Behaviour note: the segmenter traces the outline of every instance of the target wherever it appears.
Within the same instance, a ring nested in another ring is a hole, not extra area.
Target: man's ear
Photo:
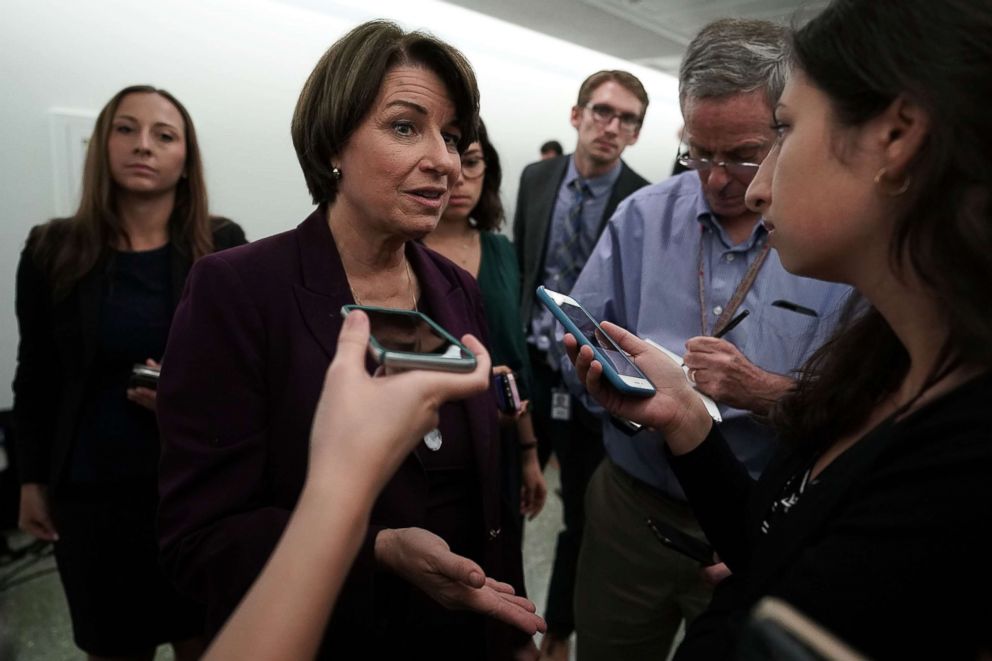
[[[918,153],[927,137],[930,127],[930,116],[918,103],[899,95],[878,118],[875,133],[882,152],[883,165],[889,177],[896,180],[902,180],[906,170]]]
[[[570,123],[574,128],[578,129],[581,121],[582,116],[583,108],[577,106],[573,106],[571,110]]]

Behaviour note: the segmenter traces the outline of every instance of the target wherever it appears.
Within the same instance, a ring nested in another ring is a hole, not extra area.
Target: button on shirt
[[[767,231],[758,224],[748,239],[735,247],[710,211],[695,172],[689,172],[639,190],[620,204],[570,294],[598,319],[612,321],[681,355],[688,339],[705,333],[701,326],[698,263],[702,246],[707,335],[767,239]],[[724,337],[756,365],[776,374],[791,375],[833,331],[850,287],[791,275],[783,269],[776,251],[771,251],[739,309],[748,309],[751,315]],[[644,431],[630,437],[608,423],[604,425],[604,442],[608,456],[626,472],[677,499],[686,498],[666,459],[657,433]],[[721,405],[721,430],[735,454],[756,478],[772,454],[773,434],[769,428],[753,420],[749,412]],[[579,384],[569,361],[561,362],[565,381],[591,410],[603,413]],[[817,311],[817,318],[770,305],[779,298]]]
[[[568,240],[568,215],[576,200],[576,192],[571,183],[580,178],[572,156],[569,161],[565,175],[560,185],[554,207],[545,256],[544,270],[541,283],[551,290],[566,293],[557,288],[558,275],[564,265],[559,262],[559,247]],[[607,173],[597,178],[584,180],[588,190],[581,212],[581,225],[586,245],[594,246],[606,206],[613,188],[621,173],[622,163],[618,162],[615,167]],[[535,304],[530,323],[527,341],[543,351],[550,349],[554,335],[554,321],[550,312],[543,305]],[[556,356],[552,353],[552,364]]]

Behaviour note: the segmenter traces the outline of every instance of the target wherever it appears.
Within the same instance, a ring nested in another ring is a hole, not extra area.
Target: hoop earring
[[[874,177],[875,183],[885,195],[892,197],[897,197],[907,192],[911,184],[912,180],[911,175],[907,174],[902,184],[897,188],[892,188],[889,183],[882,180],[887,171],[886,167],[882,167]]]
[[[332,176],[336,181],[340,181],[342,177],[342,172],[337,166],[333,166],[331,172]]]

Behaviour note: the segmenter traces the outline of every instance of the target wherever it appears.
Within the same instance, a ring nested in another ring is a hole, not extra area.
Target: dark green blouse
[[[507,237],[496,232],[481,231],[481,259],[478,277],[485,312],[488,322],[493,361],[494,365],[507,365],[517,374],[521,398],[529,398],[532,381],[531,369],[524,331],[524,327],[519,315],[521,278],[515,250]]]

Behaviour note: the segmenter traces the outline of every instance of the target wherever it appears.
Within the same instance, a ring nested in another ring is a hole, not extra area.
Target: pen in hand
[[[744,309],[726,324],[726,325],[713,335],[714,338],[721,338],[731,331],[745,319],[749,314],[749,310]]]

